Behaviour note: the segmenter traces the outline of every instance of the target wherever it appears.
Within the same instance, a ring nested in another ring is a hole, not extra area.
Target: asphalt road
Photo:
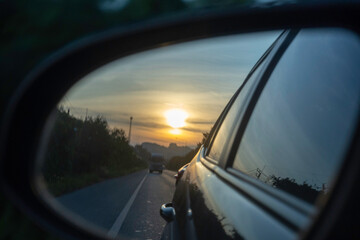
[[[144,170],[129,175],[105,181],[59,197],[57,199],[62,206],[79,217],[96,226],[100,227],[111,237],[123,237],[133,239],[160,239],[161,235],[166,223],[159,215],[159,210],[162,203],[171,202],[175,187],[175,180],[172,176],[176,173],[165,170],[163,174],[153,173]]]

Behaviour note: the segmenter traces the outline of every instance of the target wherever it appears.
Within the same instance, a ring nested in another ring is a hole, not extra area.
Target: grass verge
[[[78,190],[85,187],[110,179],[130,174],[147,168],[145,164],[144,165],[134,166],[126,168],[121,168],[117,169],[113,168],[107,169],[109,168],[100,168],[97,172],[89,173],[74,175],[70,175],[59,177],[54,181],[50,182],[46,182],[47,190],[55,197]]]

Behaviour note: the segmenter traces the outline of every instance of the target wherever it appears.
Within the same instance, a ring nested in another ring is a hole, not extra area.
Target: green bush
[[[110,129],[105,118],[101,116],[93,117],[88,117],[83,120],[75,117],[61,107],[57,111],[57,115],[49,142],[48,149],[42,171],[44,176],[45,181],[51,193],[55,195],[59,195],[110,178],[121,176],[147,167],[146,159],[142,159],[136,155],[134,148],[130,146],[126,137],[124,130],[115,128]]]

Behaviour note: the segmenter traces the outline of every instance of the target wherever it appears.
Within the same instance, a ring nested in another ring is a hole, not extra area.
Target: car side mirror
[[[0,180],[2,189],[12,201],[40,224],[52,231],[59,233],[66,237],[73,237],[83,239],[104,239],[104,232],[96,231],[96,226],[86,223],[79,223],[77,216],[72,215],[57,203],[46,188],[43,175],[39,166],[48,146],[54,117],[53,113],[61,100],[71,87],[85,76],[110,62],[152,49],[189,41],[216,37],[231,36],[238,34],[293,28],[300,28],[335,27],[344,26],[359,33],[358,22],[359,4],[340,6],[335,5],[313,6],[291,4],[287,6],[259,7],[211,10],[196,14],[182,15],[176,18],[157,20],[125,28],[117,29],[81,40],[63,49],[49,58],[29,75],[18,89],[7,109],[2,124],[0,143]],[[332,194],[334,200],[329,202],[333,205],[328,205],[326,209],[336,209],[338,213],[340,208],[346,206],[347,200],[355,193],[354,189],[358,186],[355,177],[359,175],[358,161],[350,159],[341,170],[334,189],[338,189],[338,194]],[[160,216],[168,222],[175,220],[176,212],[171,202],[161,205]],[[89,139],[83,132],[81,134],[78,127],[68,128],[69,133]],[[118,214],[113,222],[115,227],[121,226],[120,222],[125,218],[126,214]],[[109,169],[99,168],[93,168],[102,175],[109,174]],[[86,125],[89,120],[87,107],[81,124]],[[220,74],[213,84],[218,86],[220,81],[224,80],[225,74]],[[341,219],[325,213],[322,219]],[[323,224],[325,228],[342,222],[334,221],[330,223]],[[124,201],[125,209],[131,209],[131,196],[128,204]],[[114,132],[113,137],[119,139],[123,136],[118,132]],[[146,178],[138,178],[139,189]],[[313,232],[320,232],[322,221]],[[60,179],[58,174],[50,175],[56,180]],[[218,92],[214,91],[214,100],[218,98]],[[197,90],[191,81],[190,88]],[[56,142],[51,146],[58,146],[62,143]],[[64,115],[69,114],[68,110],[63,110]],[[136,153],[131,155],[136,159]],[[105,194],[100,196],[107,199]],[[95,143],[93,149],[98,147]],[[229,61],[230,66],[234,61]],[[226,166],[221,166],[226,170]],[[55,158],[59,156],[54,154]]]
[[[174,220],[176,215],[175,210],[172,203],[165,203],[167,204],[163,204],[160,209],[160,214],[162,218],[168,222],[170,222]]]

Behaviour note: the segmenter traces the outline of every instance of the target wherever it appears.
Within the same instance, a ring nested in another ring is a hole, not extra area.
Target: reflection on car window
[[[208,155],[211,159],[218,161],[220,160],[222,152],[224,148],[225,144],[227,144],[227,140],[233,131],[236,124],[236,120],[239,113],[241,109],[245,107],[244,104],[245,99],[250,89],[252,83],[258,76],[263,63],[253,72],[253,73],[248,80],[232,105],[220,127],[212,145],[210,151]]]
[[[233,167],[272,186],[286,191],[312,204],[319,196],[327,193],[332,178],[339,167],[353,133],[357,118],[360,99],[360,69],[358,65],[360,61],[360,46],[358,37],[344,30],[305,30],[301,31],[286,51],[272,74],[259,99],[245,131],[235,158]]]

